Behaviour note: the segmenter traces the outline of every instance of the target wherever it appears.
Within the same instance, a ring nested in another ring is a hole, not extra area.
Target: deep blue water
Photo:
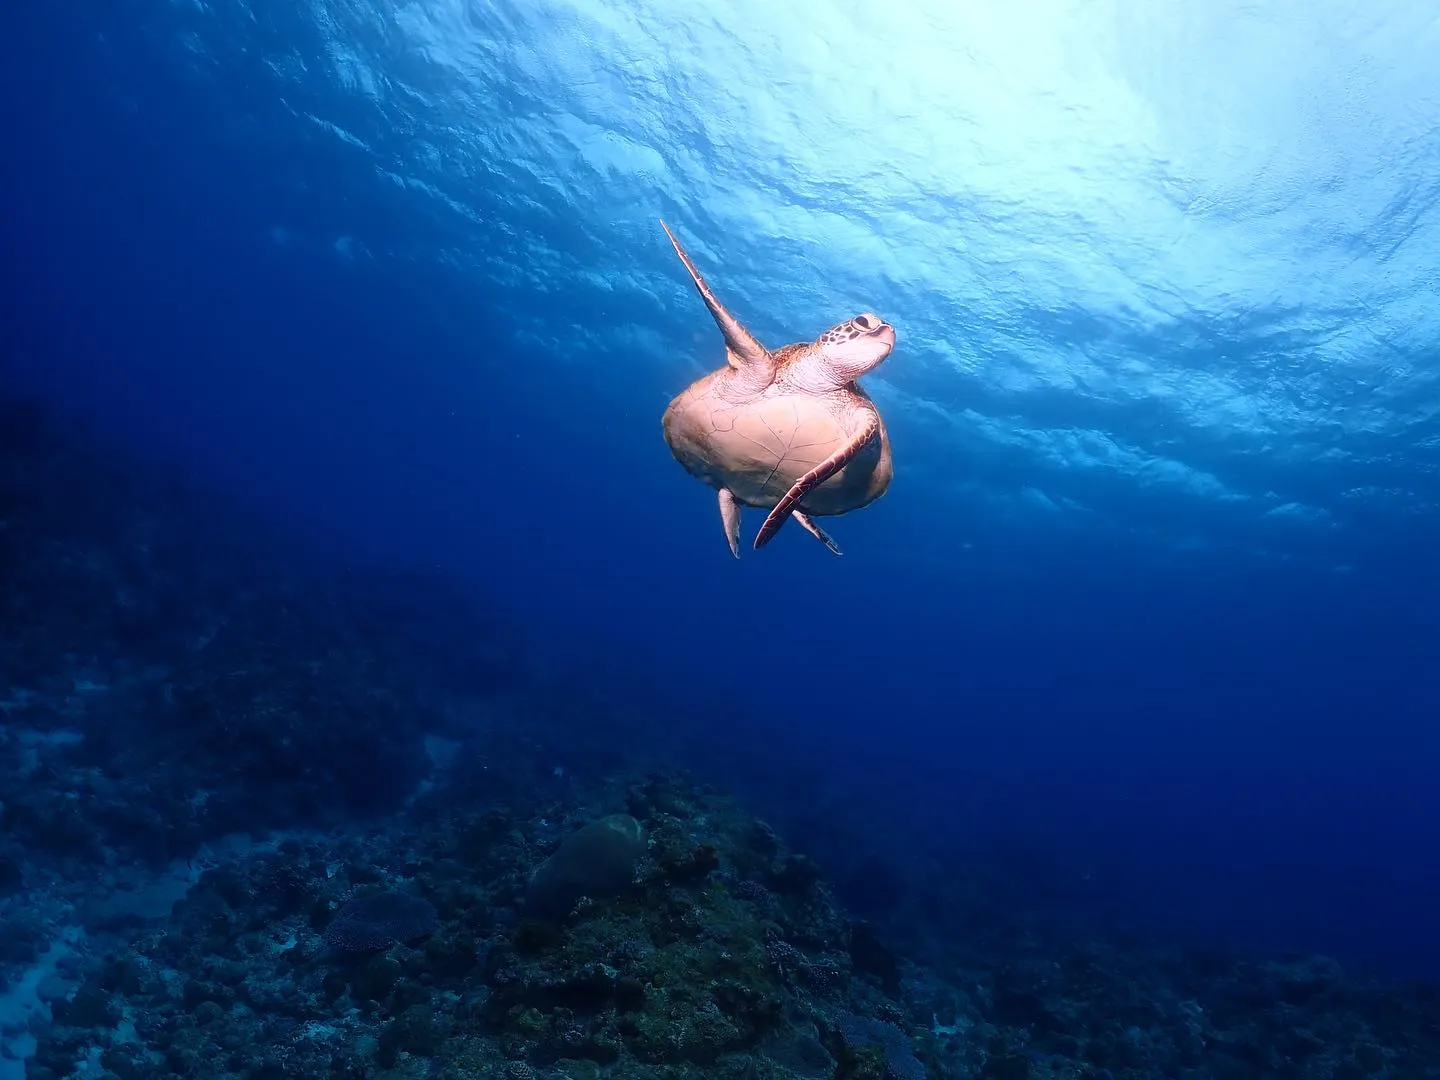
[[[556,653],[643,668],[673,694],[674,722],[772,733],[775,773],[805,779],[766,797],[802,810],[817,777],[905,851],[948,839],[1034,853],[1033,884],[1117,920],[1269,950],[1310,948],[1401,972],[1440,973],[1440,725],[1436,575],[1440,212],[1440,22],[1406,5],[1139,6],[1122,13],[1059,0],[991,13],[991,5],[833,3],[694,5],[569,2],[255,5],[121,1],[10,6],[3,17],[5,378],[238,495],[344,559],[435,565],[493,588]],[[659,436],[668,399],[721,358],[719,339],[659,229],[661,216],[673,224],[721,295],[767,344],[806,339],[865,308],[894,322],[900,344],[869,385],[891,427],[898,475],[881,502],[830,524],[847,554],[835,560],[796,528],[736,563],[726,549],[710,492],[682,473]]]

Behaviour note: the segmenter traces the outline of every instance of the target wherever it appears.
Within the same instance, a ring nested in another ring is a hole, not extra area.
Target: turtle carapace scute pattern
[[[692,475],[718,491],[719,510],[730,549],[738,559],[741,507],[769,510],[753,544],[757,550],[769,543],[790,516],[838,556],[840,549],[814,518],[839,515],[863,508],[887,491],[893,474],[890,439],[878,409],[856,380],[879,366],[895,348],[895,328],[871,312],[861,313],[827,330],[812,342],[791,344],[770,352],[718,300],[668,225],[661,224],[723,336],[727,363],[698,379],[671,401],[662,418],[663,435],[677,461]]]

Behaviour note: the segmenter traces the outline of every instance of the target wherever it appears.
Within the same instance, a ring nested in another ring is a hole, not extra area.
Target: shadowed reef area
[[[56,426],[32,404],[0,404],[0,1077],[269,1080],[298,1077],[340,1080],[631,1080],[1021,1080],[1181,1078],[1348,1080],[1440,1077],[1440,994],[1434,986],[1368,981],[1318,957],[1248,957],[1081,930],[1030,913],[981,866],[883,863],[876,837],[854,834],[838,809],[830,825],[854,850],[817,850],[803,830],[760,820],[752,793],[769,780],[737,747],[727,760],[708,735],[679,736],[652,694],[644,708],[589,694],[583,670],[560,675],[516,622],[474,589],[433,572],[328,566],[217,497]]]

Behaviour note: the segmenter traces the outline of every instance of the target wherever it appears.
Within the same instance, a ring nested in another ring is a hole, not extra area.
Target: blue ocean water
[[[13,4],[0,21],[8,131],[4,168],[5,385],[251,509],[259,521],[337,564],[411,567],[485,589],[547,663],[687,743],[735,755],[725,780],[838,877],[847,902],[884,920],[889,889],[969,892],[968,867],[999,867],[1023,902],[1082,924],[1270,954],[1317,952],[1390,977],[1440,976],[1440,707],[1437,477],[1440,206],[1440,22],[1421,5],[1023,1],[1010,5],[808,0],[790,5],[593,0],[249,3]],[[660,229],[674,227],[717,293],[767,346],[807,340],[862,310],[892,322],[899,343],[866,385],[887,420],[897,464],[892,489],[870,508],[825,522],[846,553],[837,560],[792,524],[760,552],[748,547],[762,514],[747,512],[738,563],[727,550],[712,492],[683,473],[661,438],[659,417],[674,394],[724,360],[719,335]]]

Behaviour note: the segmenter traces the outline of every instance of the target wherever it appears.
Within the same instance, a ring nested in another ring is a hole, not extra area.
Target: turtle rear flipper
[[[731,551],[735,558],[739,559],[739,534],[741,514],[739,502],[731,491],[722,487],[718,493],[719,508],[726,537]]]
[[[880,431],[879,415],[872,409],[866,408],[861,428],[835,453],[800,477],[770,512],[757,535],[753,546],[757,551],[770,542],[800,501],[851,462]]]
[[[832,553],[836,555],[843,555],[842,550],[830,535],[817,525],[809,515],[799,510],[793,510],[792,515],[798,523],[823,544]]]
[[[661,225],[680,259],[687,270],[725,340],[728,366],[755,382],[757,389],[768,385],[774,378],[776,366],[772,356],[717,298],[683,247],[665,222],[661,221]]]

